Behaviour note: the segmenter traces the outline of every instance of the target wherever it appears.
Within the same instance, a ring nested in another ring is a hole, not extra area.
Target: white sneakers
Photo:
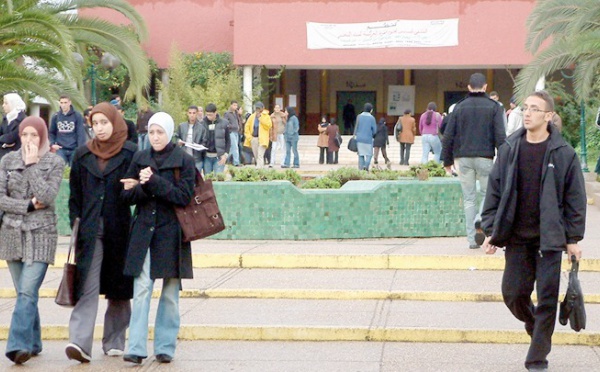
[[[106,350],[105,355],[112,357],[118,357],[123,356],[124,353],[123,350],[115,349],[111,349],[107,351]]]
[[[81,349],[78,345],[71,343],[70,343],[66,346],[65,351],[66,354],[69,360],[76,360],[82,363],[89,363],[91,360],[91,356],[89,355]]]

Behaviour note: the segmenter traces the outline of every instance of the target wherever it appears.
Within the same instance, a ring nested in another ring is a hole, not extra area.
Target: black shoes
[[[475,230],[476,230],[475,235],[475,241],[479,246],[483,245],[486,236],[481,227],[481,222],[480,220],[476,220],[474,224]]]
[[[124,361],[129,362],[140,365],[146,357],[139,356],[131,354],[126,354],[122,357]]]
[[[169,363],[172,361],[172,357],[166,354],[160,354],[156,355],[156,360],[160,363]]]
[[[17,350],[7,353],[6,354],[6,355],[10,360],[16,364],[22,364],[26,362],[30,359],[32,355],[29,351],[23,350]]]

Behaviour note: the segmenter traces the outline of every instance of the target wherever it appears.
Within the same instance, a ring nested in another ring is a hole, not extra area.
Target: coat
[[[196,171],[193,158],[182,149],[178,147],[174,147],[170,154],[159,167],[151,155],[152,148],[142,151],[135,154],[125,178],[139,179],[140,170],[149,166],[154,174],[147,183],[143,185],[139,184],[131,190],[124,190],[121,195],[127,204],[136,206],[132,223],[124,273],[135,277],[140,275],[147,252],[150,251],[150,279],[165,278],[193,278],[193,273],[191,251],[191,244],[182,242],[182,231],[174,210],[174,206],[186,206],[191,200],[194,194]],[[179,169],[179,182],[175,178],[175,169]]]
[[[123,275],[131,218],[131,212],[129,206],[122,200],[121,195],[124,185],[120,182],[128,169],[138,146],[127,140],[119,153],[109,159],[103,172],[99,169],[96,155],[91,152],[87,146],[82,146],[77,149],[74,156],[70,176],[69,217],[72,226],[76,217],[81,218],[75,254],[77,266],[77,279],[75,285],[77,299],[83,295],[83,286],[88,275],[91,265],[101,218],[103,225],[103,260],[100,275],[100,294],[104,294],[109,299],[123,300],[132,298],[133,292],[133,278]]]
[[[324,148],[328,147],[328,136],[326,132],[327,128],[329,124],[324,125],[323,123],[319,123],[317,127],[319,134],[317,144],[318,147]]]
[[[267,147],[269,146],[270,138],[270,130],[273,124],[270,116],[269,115],[269,111],[263,110],[259,118],[259,133],[258,137],[260,146]],[[256,112],[250,115],[246,121],[244,129],[245,140],[244,141],[244,147],[251,147],[251,142],[253,135],[253,129]]]
[[[402,125],[402,130],[399,135],[397,139],[400,143],[404,143],[413,144],[415,139],[416,131],[416,122],[414,118],[408,114],[398,118]]]
[[[389,144],[388,132],[387,127],[385,123],[381,124],[377,123],[377,131],[374,138],[373,142],[373,146],[381,148],[382,147],[386,147],[387,144]]]
[[[9,152],[19,150],[21,146],[21,142],[19,134],[19,126],[21,121],[25,119],[26,115],[24,112],[20,112],[16,118],[9,123],[8,124],[6,116],[4,117],[0,126],[0,159]]]
[[[335,138],[336,138],[336,134],[339,133],[339,128],[337,124],[330,124],[326,129],[326,133],[328,136],[328,151],[330,152],[334,152],[339,151],[339,147],[336,143]]]
[[[587,201],[584,180],[579,161],[573,148],[566,143],[557,129],[549,124],[550,138],[543,163],[540,196],[540,250],[559,251],[566,249],[566,244],[573,244],[583,239],[585,228],[586,205]],[[498,156],[490,174],[482,214],[482,227],[486,235],[491,237],[490,244],[501,247],[506,246],[512,235],[512,227],[516,210],[517,172],[518,157],[521,137],[525,135],[526,130],[521,128],[506,140],[499,150]]]
[[[20,150],[5,155],[0,162],[0,210],[4,212],[0,232],[0,259],[9,260],[20,260],[27,263],[36,262],[54,263],[57,241],[57,217],[55,213],[55,200],[59,190],[65,165],[63,159],[52,153],[45,153],[36,165],[26,167]],[[29,206],[33,196],[47,208],[28,211]]]
[[[198,144],[202,144],[206,135],[207,130],[203,124],[198,120],[193,126],[193,132],[192,139],[193,143]],[[190,126],[189,122],[184,122],[180,124],[175,132],[175,136],[177,139],[185,142],[187,138],[187,134]],[[205,151],[192,150],[194,159],[197,163],[204,159]]]

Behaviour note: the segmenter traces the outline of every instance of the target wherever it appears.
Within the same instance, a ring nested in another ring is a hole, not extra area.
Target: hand
[[[582,254],[582,250],[581,249],[577,243],[574,244],[567,244],[567,252],[569,260],[570,262],[572,254],[573,255],[575,255],[577,263],[578,262],[579,262],[581,258]]]
[[[482,246],[482,247],[485,252],[485,253],[490,255],[495,254],[498,248],[498,247],[495,246],[490,244],[490,241],[491,237],[486,237]]]
[[[37,210],[45,208],[46,206],[42,203],[37,200],[36,197],[33,197],[32,200],[32,202],[34,206],[35,210]]]
[[[151,177],[153,173],[150,167],[147,167],[141,170],[139,175],[140,183],[143,184],[147,183]]]
[[[185,141],[181,140],[177,140],[179,141],[177,142],[179,146],[183,146],[185,145]]]
[[[228,157],[228,154],[226,153],[224,154],[223,154],[218,162],[219,165],[225,165]]]
[[[25,158],[25,164],[28,165],[37,163],[39,160],[38,151],[38,147],[35,145],[31,143],[27,143],[22,147],[24,148]]]
[[[50,149],[51,152],[54,153],[58,150],[62,148],[62,146],[55,144],[51,146]]]
[[[127,178],[125,179],[121,179],[120,182],[123,183],[124,186],[124,190],[130,190],[137,186],[139,183],[139,181],[135,179],[131,178]]]

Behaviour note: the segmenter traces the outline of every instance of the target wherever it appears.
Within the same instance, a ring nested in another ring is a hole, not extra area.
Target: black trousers
[[[505,254],[505,268],[502,281],[502,293],[505,304],[516,318],[524,322],[527,333],[532,337],[525,363],[526,368],[534,366],[544,367],[548,366],[547,356],[551,350],[551,339],[555,327],[558,303],[562,251],[548,251],[540,252],[538,244],[529,246],[507,246]],[[535,307],[530,297],[534,289],[534,282],[536,286],[538,302]]]
[[[409,165],[410,151],[412,144],[408,143],[400,143],[400,165]]]
[[[332,152],[328,150],[327,153],[327,164],[338,164],[338,151]]]
[[[324,164],[326,160],[326,156],[328,149],[327,147],[319,147],[319,154],[320,152],[319,160],[319,164]]]

